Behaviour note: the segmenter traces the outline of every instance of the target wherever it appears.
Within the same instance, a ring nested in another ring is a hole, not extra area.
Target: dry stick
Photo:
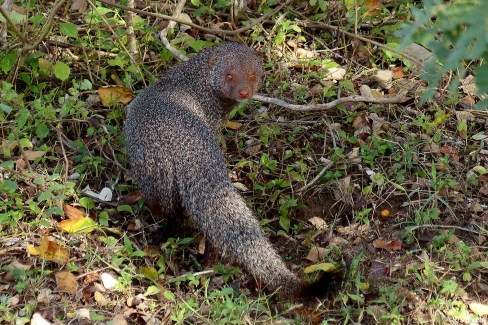
[[[61,148],[63,157],[65,163],[64,176],[64,180],[65,182],[68,178],[69,161],[67,157],[63,141],[63,135],[61,130],[51,125],[51,128],[55,130],[56,131]]]
[[[488,233],[487,231],[482,228],[478,226],[482,231],[478,231],[458,226],[450,225],[441,225],[427,224],[423,224],[425,225],[421,225],[415,226],[409,229],[414,230],[420,228],[437,228],[452,229],[459,230],[479,235],[487,235]]]
[[[293,0],[288,0],[267,14],[257,19],[252,22],[247,26],[238,29],[233,31],[228,31],[217,29],[206,28],[180,18],[151,12],[147,12],[143,10],[129,8],[129,7],[117,4],[107,0],[97,0],[102,3],[121,9],[125,10],[132,11],[141,15],[150,16],[166,20],[174,21],[178,23],[184,24],[196,29],[212,34],[228,35],[230,36],[237,35],[246,31],[265,20],[269,17],[273,15],[289,4]]]
[[[9,16],[7,12],[3,6],[0,6],[0,13],[5,19],[7,23],[7,26],[11,28],[14,32],[20,39],[23,45],[25,46],[29,43],[27,39],[25,37],[17,28]]]
[[[50,31],[54,20],[55,15],[58,9],[63,5],[66,0],[58,0],[53,6],[48,17],[46,22],[42,28],[41,31],[40,36],[36,38],[36,40],[33,45],[27,46],[23,46],[25,47],[21,50],[24,52],[30,51],[36,49],[45,38]]]
[[[137,62],[131,62],[136,65],[139,61],[138,53],[137,48],[137,43],[134,31],[133,21],[134,19],[135,13],[131,11],[127,11],[127,18],[126,22],[127,26],[127,34],[129,46],[129,51],[131,59],[133,59]],[[128,0],[128,7],[133,8],[134,8],[134,0]]]
[[[322,177],[324,173],[334,165],[334,162],[330,161],[315,178],[307,184],[305,185],[301,188],[296,191],[297,193],[302,192],[309,188],[310,187]]]
[[[408,100],[408,97],[406,97],[407,91],[400,91],[395,97],[387,98],[374,98],[356,95],[340,98],[328,103],[303,105],[295,104],[288,103],[282,100],[261,95],[257,94],[252,97],[253,99],[258,101],[283,107],[290,110],[303,112],[316,111],[328,110],[333,108],[341,104],[352,102],[361,102],[368,103],[385,104],[402,103]]]
[[[141,81],[142,81],[145,88],[147,85],[145,80],[144,75],[138,64],[135,63],[136,61],[135,60],[128,49],[127,49],[123,43],[119,41],[118,43],[129,56],[131,60],[131,62],[134,62],[135,64],[134,65],[136,68],[141,77]],[[110,31],[116,37],[116,33],[107,21],[103,15],[100,15],[100,16]],[[87,0],[90,5],[98,12],[98,11],[95,5],[92,0]],[[137,9],[133,9],[134,12]]]
[[[170,21],[167,27],[161,30],[160,35],[159,35],[162,42],[166,49],[167,49],[174,55],[182,61],[186,61],[189,59],[184,55],[178,50],[171,45],[167,38],[167,36],[169,29],[173,29],[176,24],[176,22],[174,21]],[[180,0],[177,5],[173,15],[173,17],[178,17],[183,10],[186,2],[186,0]]]

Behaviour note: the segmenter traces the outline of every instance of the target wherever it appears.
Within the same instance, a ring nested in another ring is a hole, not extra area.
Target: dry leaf
[[[96,229],[97,225],[95,221],[92,219],[88,217],[80,217],[82,218],[62,220],[58,225],[60,229],[69,233],[74,233],[83,234],[91,232]]]
[[[18,170],[22,170],[26,168],[26,161],[25,163],[24,159],[20,158],[17,160],[16,161],[16,167]]]
[[[113,106],[115,104],[119,103],[126,104],[130,102],[134,97],[134,93],[129,88],[122,86],[111,86],[107,87],[99,88],[98,91],[102,104],[107,107]]]
[[[343,80],[347,72],[346,69],[345,69],[341,67],[336,67],[332,68],[328,68],[326,73],[325,74],[324,80]]]
[[[393,79],[400,79],[404,77],[404,71],[403,67],[399,66],[401,67],[395,67],[392,69],[393,73]]]
[[[307,255],[306,259],[314,263],[320,262],[328,251],[328,249],[321,247],[315,246],[313,247],[312,247]]]
[[[97,291],[94,294],[94,298],[98,305],[103,306],[101,307],[107,306],[109,301],[107,300],[103,294]]]
[[[73,0],[71,6],[71,11],[77,11],[80,13],[85,13],[87,9],[87,0]]]
[[[56,242],[52,241],[45,235],[41,240],[40,246],[27,245],[27,249],[28,253],[35,256],[39,256],[44,259],[63,265],[67,263],[69,256],[69,252],[65,249],[57,244]]]
[[[401,248],[401,240],[398,239],[387,242],[381,239],[376,239],[378,240],[373,241],[373,247],[377,248],[381,248],[389,251],[393,251],[400,250]]]
[[[44,151],[39,151],[25,150],[24,152],[25,158],[29,160],[29,161],[33,161],[45,155],[46,152]]]
[[[70,219],[76,220],[77,219],[85,217],[85,212],[77,208],[67,204],[64,207],[64,211],[66,216]]]
[[[327,224],[326,223],[322,218],[316,216],[309,219],[307,220],[318,230],[322,230],[327,228]]]
[[[308,274],[311,273],[318,271],[330,272],[336,270],[336,267],[331,263],[319,263],[307,267],[304,269],[304,273]]]
[[[225,127],[233,130],[237,130],[241,128],[242,126],[242,124],[238,122],[230,121],[226,121],[225,126]]]
[[[115,318],[112,318],[111,323],[113,325],[127,325],[128,323],[123,314],[118,314],[113,317]]]
[[[20,270],[18,269],[25,270],[29,270],[31,267],[31,265],[25,264],[23,264],[17,261],[12,261],[6,268],[7,273],[3,279],[3,280],[7,281],[11,281],[14,280],[15,277],[14,276],[15,270]]]
[[[58,291],[67,293],[72,295],[76,293],[78,289],[78,286],[76,278],[71,272],[65,271],[61,271],[57,273],[56,273],[55,277]]]
[[[121,199],[121,201],[131,205],[134,204],[142,198],[142,193],[139,191],[124,195]]]

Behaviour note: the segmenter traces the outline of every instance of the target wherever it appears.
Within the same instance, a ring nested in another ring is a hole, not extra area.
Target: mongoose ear
[[[208,62],[209,63],[209,67],[213,67],[214,66],[216,62],[218,57],[219,57],[219,53],[214,53],[210,58]]]

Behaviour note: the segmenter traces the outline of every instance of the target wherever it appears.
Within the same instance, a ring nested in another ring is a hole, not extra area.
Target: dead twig
[[[165,47],[167,49],[174,55],[179,59],[182,61],[186,61],[189,59],[178,50],[171,45],[167,38],[168,30],[173,29],[176,24],[176,21],[172,20],[173,21],[170,21],[167,27],[161,30],[160,35],[160,39]],[[186,0],[180,0],[178,3],[173,15],[173,17],[178,17],[181,13],[183,11]]]
[[[278,106],[295,111],[308,112],[312,111],[316,111],[329,110],[341,104],[352,102],[358,102],[380,104],[389,104],[402,103],[408,100],[408,97],[406,97],[407,91],[400,91],[396,96],[389,98],[374,98],[357,95],[339,98],[333,101],[328,103],[314,104],[302,105],[296,104],[292,104],[279,99],[273,98],[258,94],[253,96],[252,98],[257,101],[274,105]]]
[[[302,192],[309,188],[310,187],[320,179],[325,173],[328,170],[334,165],[334,161],[330,161],[321,171],[314,179],[304,186],[296,191],[298,193]]]

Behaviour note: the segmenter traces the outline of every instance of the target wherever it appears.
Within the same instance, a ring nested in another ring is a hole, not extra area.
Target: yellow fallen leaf
[[[82,234],[88,233],[93,231],[97,226],[96,222],[92,219],[88,217],[79,217],[79,218],[63,220],[58,225],[58,227],[64,231],[71,233],[84,233]]]
[[[304,273],[309,274],[307,273],[312,273],[318,271],[330,272],[336,270],[336,267],[331,263],[319,263],[317,264],[311,265],[307,267],[304,269]]]
[[[233,130],[237,130],[241,128],[242,126],[242,124],[238,122],[230,121],[226,121],[225,126],[225,127]]]
[[[34,256],[39,256],[44,259],[63,265],[66,264],[69,258],[69,253],[64,247],[59,246],[56,242],[49,240],[48,236],[44,236],[41,240],[40,246],[27,245],[27,249],[28,253]]]
[[[129,88],[122,86],[108,86],[110,87],[98,88],[98,92],[101,101],[104,106],[108,107],[112,106],[117,103],[128,104],[134,97],[134,93]]]

